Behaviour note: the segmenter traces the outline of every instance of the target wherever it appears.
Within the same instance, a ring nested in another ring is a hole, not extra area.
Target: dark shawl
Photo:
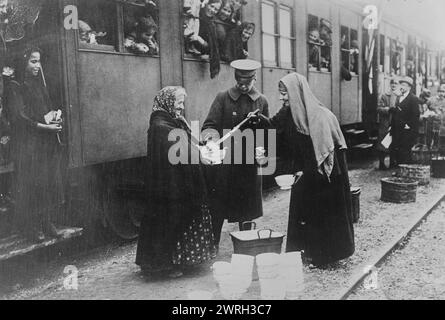
[[[208,44],[208,48],[200,48],[201,53],[205,54],[209,54],[210,64],[210,75],[212,79],[218,75],[220,71],[220,55],[217,34],[216,24],[214,18],[210,18],[205,15],[204,10],[200,10],[200,27],[199,36],[205,40]]]
[[[168,112],[159,110],[152,113],[148,132],[146,170],[146,188],[147,210],[142,220],[137,251],[136,263],[142,267],[152,269],[165,269],[171,267],[172,253],[180,235],[191,223],[194,218],[200,217],[202,204],[206,202],[206,187],[200,165],[180,164],[175,165],[171,164],[168,158],[169,150],[177,142],[168,140],[169,133],[176,129],[182,129],[182,135],[179,144],[183,149],[190,151],[190,134],[184,122],[178,119],[174,119]]]
[[[242,26],[237,26],[232,29],[227,36],[225,41],[224,48],[223,60],[227,62],[231,62],[235,60],[248,58],[244,55],[244,50],[248,51],[247,42],[242,42],[242,35],[243,30]]]

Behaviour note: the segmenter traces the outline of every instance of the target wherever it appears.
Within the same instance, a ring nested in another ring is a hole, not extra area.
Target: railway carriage
[[[25,43],[32,42],[40,46],[45,53],[44,67],[47,81],[53,101],[62,108],[66,116],[64,138],[66,148],[67,186],[70,201],[65,214],[61,219],[63,223],[93,228],[98,220],[110,227],[122,238],[134,238],[137,234],[137,222],[144,205],[138,192],[143,176],[143,158],[146,153],[146,133],[153,99],[158,90],[167,85],[182,85],[188,92],[186,118],[203,121],[216,94],[234,85],[233,72],[227,63],[222,62],[220,74],[212,80],[209,75],[209,57],[186,54],[184,49],[183,12],[183,0],[149,1],[153,4],[149,9],[143,0],[42,0],[39,17],[34,26],[29,27],[23,40],[8,42],[9,53],[18,52]],[[249,58],[263,62],[256,86],[268,97],[272,115],[280,109],[277,86],[279,79],[288,73],[296,71],[306,76],[315,94],[338,118],[345,130],[365,125],[370,129],[376,120],[376,102],[378,93],[384,91],[392,74],[413,74],[420,85],[435,87],[444,76],[441,72],[445,62],[440,52],[421,38],[384,20],[377,31],[371,35],[363,26],[363,7],[343,1],[305,0],[249,0],[242,12],[242,20],[256,23],[256,31],[249,43]],[[143,10],[148,10],[157,26],[155,37],[159,50],[153,54],[141,54],[128,49],[126,45],[126,34],[131,23]],[[100,41],[89,43],[82,41],[82,28],[73,27],[72,8],[77,8],[78,18],[95,31]],[[1,169],[1,181],[3,192],[10,187],[11,165],[3,163]],[[323,29],[324,40],[307,37],[311,31]],[[345,71],[351,76],[349,82],[342,78]],[[376,40],[373,50],[369,50],[372,38]]]

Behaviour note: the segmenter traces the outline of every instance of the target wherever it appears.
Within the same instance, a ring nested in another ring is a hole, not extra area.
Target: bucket
[[[355,187],[351,187],[350,191],[351,193],[352,207],[353,223],[358,223],[360,219],[360,202],[361,188]]]
[[[234,253],[244,255],[256,256],[263,253],[276,253],[280,254],[284,235],[280,233],[269,229],[261,230],[257,230],[252,230],[234,232],[230,233],[232,240],[234,248]],[[255,223],[252,224],[256,227]]]
[[[433,159],[431,163],[432,176],[435,178],[441,178],[441,179],[445,178],[445,157],[438,157],[434,159]]]
[[[381,200],[385,202],[398,203],[409,203],[416,202],[417,190],[418,186],[418,182],[412,179],[393,177],[391,178],[385,178],[381,180],[381,185],[382,189],[381,192]]]

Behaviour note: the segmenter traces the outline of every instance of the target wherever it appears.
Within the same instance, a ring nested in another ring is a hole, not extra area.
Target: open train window
[[[316,71],[331,72],[331,59],[332,37],[332,27],[330,22],[326,19],[312,15],[308,15],[308,65],[309,71]]]
[[[347,70],[353,75],[357,75],[359,70],[359,55],[360,51],[359,50],[358,35],[357,30],[351,29],[345,26],[341,26],[341,52],[342,66]]]
[[[263,60],[266,65],[272,66],[276,66],[284,68],[295,68],[295,35],[293,19],[293,13],[292,8],[284,5],[280,5],[271,1],[262,1],[262,29],[263,51]]]
[[[143,55],[155,56],[159,55],[159,38],[158,29],[159,24],[157,8],[156,5],[146,5],[142,2],[133,0],[134,1],[127,1],[123,6],[123,19],[124,23],[123,27],[124,39],[124,50],[131,53]]]
[[[112,1],[100,0],[80,0],[78,5],[79,21],[79,47],[85,49],[93,49],[107,51],[116,51],[117,45],[117,22],[117,10],[116,3]]]
[[[79,11],[79,47],[82,49],[116,52],[124,52],[144,55],[155,56],[159,55],[158,34],[158,0],[149,1],[141,0],[79,0],[78,13]]]
[[[255,32],[256,25],[249,21],[243,21],[243,7],[248,4],[247,0],[182,0],[183,32],[183,41],[185,58],[192,59],[199,59],[205,61],[218,59],[223,62],[229,63],[235,60],[249,57],[248,46],[249,41]]]

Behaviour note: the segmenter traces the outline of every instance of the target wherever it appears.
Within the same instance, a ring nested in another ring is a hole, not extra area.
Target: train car
[[[203,121],[216,94],[234,84],[233,72],[227,63],[221,62],[221,71],[213,80],[209,77],[209,57],[186,53],[184,34],[184,0],[141,1],[137,0],[40,0],[40,17],[22,40],[8,43],[11,52],[16,52],[27,43],[32,42],[40,46],[45,53],[44,67],[51,95],[56,104],[61,106],[66,116],[64,139],[66,145],[67,191],[70,200],[63,222],[93,229],[97,222],[110,227],[122,238],[133,238],[137,236],[138,215],[143,211],[144,204],[138,192],[143,176],[143,164],[146,153],[146,133],[154,96],[164,85],[183,85],[188,93],[186,117],[190,120]],[[405,74],[410,41],[407,32],[384,22],[380,36],[377,32],[370,34],[363,26],[363,8],[345,1],[307,0],[249,0],[242,10],[241,20],[256,23],[256,31],[248,44],[249,58],[261,61],[262,65],[256,85],[269,98],[271,115],[280,109],[277,86],[279,79],[290,72],[298,72],[306,76],[315,94],[334,113],[345,128],[375,121],[375,104],[377,92],[382,91],[392,73],[393,53],[403,47],[396,73]],[[150,15],[156,30],[154,38],[158,49],[147,55],[147,47],[132,49],[126,43],[135,19],[143,13]],[[425,51],[425,59],[431,60],[428,78],[435,84],[444,75],[439,73],[445,63],[437,51]],[[381,45],[375,46],[375,55],[368,56],[370,35]],[[3,183],[13,169],[11,165],[3,165],[1,170]],[[371,79],[368,66],[381,71],[379,76]],[[97,38],[95,42],[84,38],[87,30]],[[415,57],[418,62],[420,49],[416,49]]]

